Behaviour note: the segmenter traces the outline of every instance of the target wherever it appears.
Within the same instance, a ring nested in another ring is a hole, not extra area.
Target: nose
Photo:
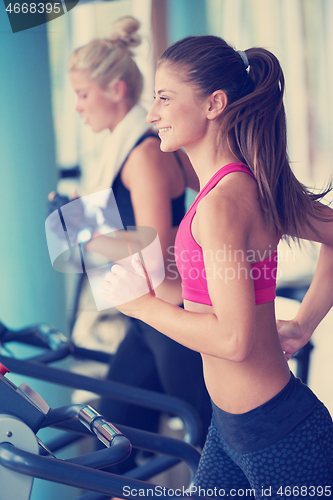
[[[152,124],[157,122],[160,118],[156,110],[157,102],[155,99],[147,115],[146,120],[147,122]]]
[[[81,113],[83,110],[82,106],[79,101],[79,100],[78,98],[76,103],[75,110],[75,111],[79,113]]]

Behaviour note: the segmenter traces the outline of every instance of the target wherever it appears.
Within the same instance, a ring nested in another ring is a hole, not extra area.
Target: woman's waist
[[[273,397],[262,404],[249,411],[239,414],[235,414],[224,411],[212,401],[214,423],[225,442],[233,449],[241,453],[250,453],[262,449],[275,443],[286,436],[305,420],[317,407],[322,404],[309,388],[305,385],[291,373],[288,383]]]
[[[276,331],[275,307],[274,300],[271,301],[255,305],[256,317],[256,328],[265,332],[269,328]],[[207,313],[214,313],[214,306],[201,302],[193,300],[184,299],[184,308],[190,312]]]
[[[268,351],[264,354],[260,352],[256,353],[254,347],[253,352],[246,360],[239,362],[235,362],[206,355],[202,355],[203,363],[204,376],[207,388],[211,398],[217,406],[225,411],[236,414],[247,412],[263,404],[275,396],[288,383],[290,376],[290,371],[282,350],[276,350]]]

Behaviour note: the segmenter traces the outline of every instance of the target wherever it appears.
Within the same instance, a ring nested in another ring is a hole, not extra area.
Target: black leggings
[[[202,422],[202,433],[199,445],[203,445],[211,419],[212,411],[210,399],[205,386],[202,370],[202,363],[200,354],[187,348],[172,340],[146,324],[136,319],[131,319],[129,329],[112,360],[108,374],[107,379],[137,387],[143,388],[178,397],[188,403],[197,410]],[[114,400],[103,399],[100,404],[100,412],[113,422],[155,432],[157,431],[160,413],[156,411]]]
[[[225,413],[213,404],[213,419],[202,455],[192,491],[204,496],[223,497],[243,497],[280,499],[313,498],[333,498],[333,425],[331,416],[323,404],[297,379],[292,376],[288,385],[277,396],[260,407],[244,414],[234,415]]]

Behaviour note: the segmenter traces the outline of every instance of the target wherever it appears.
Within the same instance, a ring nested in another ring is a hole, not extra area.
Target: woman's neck
[[[115,123],[113,127],[110,127],[110,132],[114,132],[113,131],[120,122],[124,119],[128,112],[132,109],[133,105],[129,101],[124,99],[118,103],[118,105],[115,111],[114,112]]]
[[[216,148],[211,145],[202,143],[195,146],[188,151],[186,150],[193,167],[198,177],[200,185],[200,190],[208,182],[215,173],[225,165],[232,163],[238,163],[242,161],[227,147]]]

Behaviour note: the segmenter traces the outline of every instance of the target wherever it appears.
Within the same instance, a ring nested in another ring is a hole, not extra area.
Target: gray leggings
[[[268,445],[254,451],[245,450],[237,451],[226,442],[217,427],[222,423],[217,419],[216,407],[196,476],[193,491],[203,496],[243,498],[303,499],[333,498],[333,424],[329,412],[318,399],[315,407],[307,417],[283,437]],[[262,438],[260,430],[261,426],[257,419],[255,425],[258,441]],[[266,421],[263,425],[263,434],[267,425],[267,414],[265,414]],[[251,448],[256,448],[254,439],[250,444]]]

